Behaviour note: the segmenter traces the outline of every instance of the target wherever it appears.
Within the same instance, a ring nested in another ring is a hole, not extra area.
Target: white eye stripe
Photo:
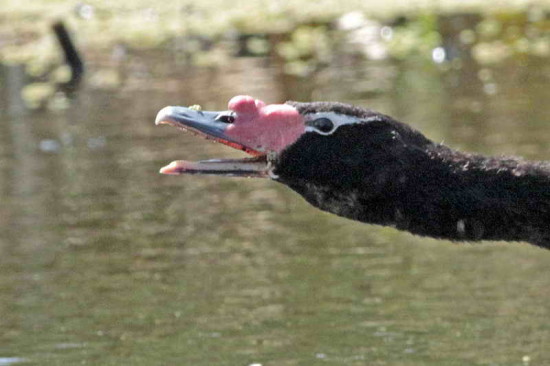
[[[333,128],[330,132],[323,132],[319,130],[314,127],[310,126],[306,126],[305,129],[306,132],[314,132],[321,135],[328,136],[326,135],[331,135],[337,128],[338,127]]]
[[[315,132],[325,136],[333,134],[340,126],[346,125],[363,123],[380,120],[380,117],[376,115],[365,118],[334,113],[335,112],[319,112],[306,115],[306,122],[311,121],[322,118],[327,118],[334,124],[334,128],[328,132],[323,132],[319,130],[312,126],[307,126],[306,124],[305,131],[308,132]]]

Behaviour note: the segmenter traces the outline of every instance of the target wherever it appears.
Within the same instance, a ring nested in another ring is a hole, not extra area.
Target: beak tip
[[[155,120],[155,125],[159,125],[165,123],[169,120],[170,117],[174,115],[174,107],[170,106],[169,106],[162,108],[157,114]]]
[[[160,174],[171,175],[177,175],[179,174],[177,161],[176,163],[175,161],[161,168],[159,171]]]
[[[159,171],[160,174],[167,175],[178,175],[181,173],[178,173],[172,170],[168,169],[161,168]]]
[[[176,160],[165,166],[161,168],[160,168],[159,172],[160,174],[173,175],[179,175],[185,172],[185,167],[188,162],[187,162],[183,160]]]

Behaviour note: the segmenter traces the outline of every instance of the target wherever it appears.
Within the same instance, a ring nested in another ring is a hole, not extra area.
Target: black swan
[[[269,178],[287,185],[314,206],[337,215],[367,223],[390,226],[419,235],[461,241],[498,240],[527,242],[550,249],[550,162],[531,162],[517,158],[489,157],[457,151],[432,141],[407,125],[374,111],[336,102],[321,102],[303,103],[290,101],[283,104],[268,105],[249,96],[238,96],[231,99],[228,110],[220,112],[201,111],[199,107],[166,107],[158,113],[155,124],[169,124],[244,151],[254,157],[242,159],[208,160],[199,162],[175,161],[160,170],[165,174],[206,174]]]

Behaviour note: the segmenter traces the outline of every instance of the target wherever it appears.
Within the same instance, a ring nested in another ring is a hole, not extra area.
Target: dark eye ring
[[[214,119],[217,121],[230,124],[235,122],[235,117],[233,113],[221,113]]]
[[[331,132],[334,128],[334,124],[330,119],[322,117],[311,121],[309,121],[305,124],[308,126],[313,127],[320,131],[320,132],[327,133]]]

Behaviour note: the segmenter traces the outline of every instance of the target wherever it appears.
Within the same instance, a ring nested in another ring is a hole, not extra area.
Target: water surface
[[[289,189],[270,181],[208,177],[174,177],[157,175],[158,168],[172,160],[239,156],[243,154],[152,123],[157,110],[168,104],[200,104],[206,109],[223,109],[231,96],[246,93],[273,103],[288,100],[337,100],[377,109],[419,128],[429,137],[458,148],[491,154],[517,154],[532,159],[550,159],[550,63],[543,59],[513,60],[489,69],[492,87],[479,79],[480,68],[445,69],[429,63],[365,62],[344,59],[305,78],[282,78],[275,67],[262,58],[237,58],[218,68],[202,69],[180,65],[171,58],[141,58],[139,74],[128,65],[132,77],[116,90],[88,85],[63,109],[28,111],[13,92],[20,77],[16,69],[3,67],[0,129],[0,364],[42,365],[251,365],[550,365],[550,253],[523,243],[456,244],[417,237],[393,230],[349,221],[314,209]]]

